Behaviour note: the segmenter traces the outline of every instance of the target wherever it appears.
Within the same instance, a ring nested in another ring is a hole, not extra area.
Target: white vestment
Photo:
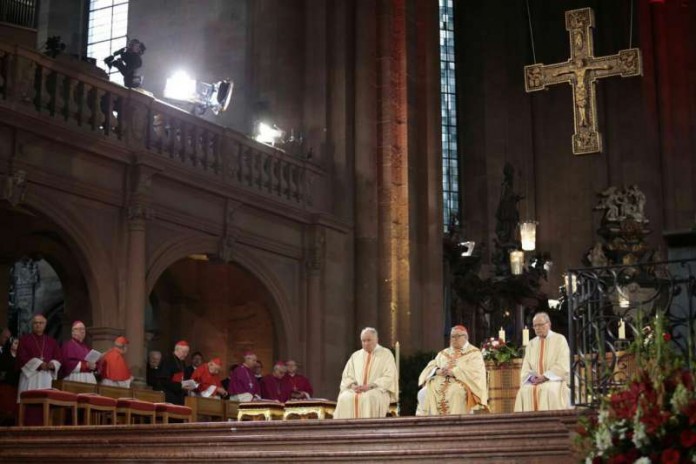
[[[544,340],[538,336],[531,340],[526,349],[521,371],[520,388],[517,394],[514,410],[516,412],[567,409],[570,403],[569,379],[570,375],[570,353],[567,341],[563,335],[550,331]],[[537,385],[531,384],[530,379],[535,375],[544,375],[549,380]]]
[[[77,363],[74,369],[69,375],[63,379],[67,381],[80,382],[92,384],[96,384],[97,382],[95,377],[92,372],[81,372],[82,362]]]
[[[31,358],[21,369],[18,390],[17,402],[19,402],[20,394],[25,391],[29,390],[44,389],[48,389],[52,388],[52,381],[57,379],[58,372],[62,364],[56,360],[52,360],[47,362],[55,367],[53,371],[43,370],[39,371],[38,368],[44,361],[38,358]]]
[[[390,350],[379,345],[370,353],[362,349],[355,352],[348,361],[344,369],[340,386],[340,390],[334,415],[334,419],[359,418],[370,418],[385,417],[388,412],[390,402],[396,401],[397,382],[396,373],[396,366],[394,357]],[[362,393],[355,393],[352,388],[357,385],[369,385],[371,389]]]
[[[101,384],[105,386],[111,386],[125,388],[130,388],[131,380],[132,382],[132,377],[129,379],[120,381],[116,381],[108,379],[103,379],[101,380]]]

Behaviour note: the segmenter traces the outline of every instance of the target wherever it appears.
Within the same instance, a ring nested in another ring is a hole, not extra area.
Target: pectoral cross
[[[593,10],[589,8],[565,11],[566,28],[570,37],[570,57],[566,62],[547,65],[540,63],[524,66],[526,92],[545,90],[548,86],[561,83],[569,83],[572,87],[575,131],[572,138],[572,151],[576,155],[602,152],[602,139],[597,127],[595,84],[597,79],[614,76],[629,77],[642,75],[642,63],[640,50],[636,48],[621,50],[618,54],[599,57],[594,56],[592,31],[595,23]]]

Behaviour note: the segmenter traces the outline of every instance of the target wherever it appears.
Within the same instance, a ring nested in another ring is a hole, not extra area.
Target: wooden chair
[[[38,405],[42,406],[43,414],[43,420],[42,424],[45,426],[50,426],[54,425],[52,420],[51,413],[52,408],[69,409],[72,415],[72,425],[78,424],[77,417],[77,395],[72,393],[51,389],[26,390],[20,394],[19,418],[18,422],[20,426],[24,425],[26,406],[34,405]]]
[[[135,424],[136,420],[140,422],[144,419],[149,419],[152,424],[156,423],[156,413],[155,404],[130,398],[118,398],[116,408],[117,418],[124,417],[125,424]]]
[[[170,423],[170,419],[178,420],[185,422],[191,422],[192,414],[192,408],[187,406],[177,405],[170,403],[164,403],[154,403],[155,407],[157,420],[165,424]]]
[[[83,419],[82,421],[84,425],[101,425],[109,420],[111,424],[116,424],[116,412],[117,400],[107,397],[95,394],[83,393],[77,395],[77,404],[78,410],[83,410]]]

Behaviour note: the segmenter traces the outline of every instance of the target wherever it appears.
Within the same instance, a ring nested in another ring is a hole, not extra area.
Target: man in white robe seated
[[[348,361],[344,369],[340,386],[340,390],[334,415],[334,419],[363,418],[380,418],[386,416],[391,402],[396,400],[397,382],[395,359],[391,351],[379,345],[377,330],[369,327],[362,330],[361,337],[362,348],[354,353]]]
[[[486,410],[488,398],[485,364],[480,349],[468,343],[468,331],[463,325],[457,325],[451,329],[450,347],[439,352],[435,359],[431,361],[422,372],[419,378],[418,385],[423,387],[419,393],[417,415],[431,415],[468,414],[478,410]]]
[[[517,395],[514,410],[516,412],[557,410],[569,408],[570,395],[569,384],[570,361],[569,346],[566,339],[563,335],[551,331],[551,323],[547,313],[541,312],[534,316],[533,325],[536,335],[527,346],[521,372],[521,385]]]

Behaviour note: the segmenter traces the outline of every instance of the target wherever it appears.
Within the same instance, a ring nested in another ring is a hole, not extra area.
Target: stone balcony
[[[248,200],[259,199],[266,207],[282,209],[290,206],[310,213],[325,211],[322,201],[328,197],[328,184],[325,172],[315,164],[254,141],[245,135],[209,122],[181,110],[142,92],[125,88],[86,72],[78,67],[13,44],[0,42],[0,111],[5,112],[4,122],[31,132],[33,124],[26,123],[39,119],[43,128],[47,124],[54,127],[64,141],[68,137],[74,144],[94,143],[96,138],[101,147],[121,153],[127,153],[165,173],[185,171],[203,187],[213,185],[226,191],[233,197],[240,195]],[[52,138],[52,131],[41,130],[40,136]]]

